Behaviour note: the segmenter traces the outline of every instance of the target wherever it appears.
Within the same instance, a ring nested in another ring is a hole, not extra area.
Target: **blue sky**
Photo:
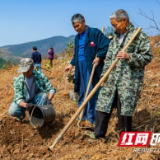
[[[160,5],[154,0],[100,0],[78,0],[80,1],[72,0],[0,0],[0,46],[8,45],[13,44],[18,44],[38,40],[60,35],[67,37],[76,33],[73,28],[70,20],[73,14],[77,13],[81,13],[85,18],[88,26],[101,29],[103,25],[104,27],[110,26],[110,22],[109,17],[115,10],[119,9],[123,9],[127,11],[129,15],[132,22],[135,21],[137,25],[136,27],[148,28],[150,25],[150,21],[146,19],[142,16],[138,14],[140,8],[146,13],[150,16],[152,16],[151,11],[153,11],[156,20],[160,21],[159,13],[160,11]],[[145,32],[149,32],[149,30],[144,30]]]

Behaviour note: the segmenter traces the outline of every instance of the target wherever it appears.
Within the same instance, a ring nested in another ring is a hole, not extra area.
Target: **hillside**
[[[56,36],[42,40],[30,42],[16,45],[11,45],[0,47],[0,57],[2,57],[6,60],[10,60],[15,62],[19,61],[20,57],[30,57],[30,56],[32,52],[32,48],[33,46],[37,46],[38,50],[42,55],[42,56],[46,56],[47,54],[47,52],[50,47],[54,47],[55,53],[60,53],[64,52],[66,47],[67,47],[68,42],[70,42],[72,38],[73,40],[75,36],[73,34],[72,36],[66,37],[60,36]]]
[[[160,156],[158,152],[147,153],[133,152],[134,147],[117,147],[118,142],[117,121],[116,110],[115,108],[109,124],[109,128],[106,136],[110,136],[108,140],[93,140],[84,135],[85,129],[79,129],[77,126],[77,122],[76,120],[55,147],[52,152],[47,148],[52,144],[63,128],[77,110],[77,103],[69,99],[69,96],[64,96],[64,91],[73,90],[73,84],[68,82],[64,73],[64,68],[69,64],[71,57],[66,56],[61,60],[53,60],[53,67],[50,71],[45,69],[45,65],[46,61],[44,60],[42,64],[42,70],[49,79],[52,84],[57,90],[57,92],[53,100],[53,102],[57,115],[56,120],[52,123],[47,124],[43,127],[38,129],[33,128],[29,122],[27,116],[22,124],[18,122],[13,118],[8,115],[8,109],[14,95],[13,86],[13,82],[12,80],[14,76],[18,76],[17,71],[18,65],[7,70],[0,70],[0,106],[1,110],[0,119],[0,159],[46,159],[53,160],[51,159],[61,160],[72,159],[76,160],[81,159],[86,160],[90,159],[105,160],[156,160],[160,159]],[[160,65],[160,52],[159,54],[160,47],[154,48],[155,44],[160,40],[160,36],[150,38],[153,54],[154,56],[152,62],[146,66],[144,81],[139,101],[133,116],[133,131],[151,131],[155,133],[160,133],[160,83],[159,79],[160,75],[159,71]],[[159,146],[154,146],[153,148],[159,148]],[[151,148],[150,146],[146,148]]]

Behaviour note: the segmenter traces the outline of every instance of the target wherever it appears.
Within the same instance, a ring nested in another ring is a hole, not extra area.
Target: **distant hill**
[[[16,45],[11,45],[0,47],[0,57],[6,60],[8,60],[16,62],[23,57],[30,57],[32,52],[32,48],[33,46],[37,46],[38,50],[42,55],[42,56],[46,56],[47,54],[48,49],[51,47],[53,47],[56,54],[64,52],[64,51],[67,46],[68,42],[70,42],[72,38],[73,40],[75,37],[76,36],[72,35],[68,37],[58,36],[56,36],[49,38],[37,41],[30,42]]]

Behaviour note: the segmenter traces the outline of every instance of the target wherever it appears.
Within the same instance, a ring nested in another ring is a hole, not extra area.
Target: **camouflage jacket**
[[[133,113],[135,109],[139,96],[140,93],[143,80],[145,64],[146,66],[151,60],[153,56],[151,51],[149,39],[145,33],[141,32],[140,32],[133,42],[131,43],[126,52],[130,54],[130,60],[128,60],[120,59],[119,61],[109,75],[107,81],[105,85],[101,90],[99,94],[97,103],[96,110],[104,112],[109,113],[113,102],[116,90],[118,91],[119,99],[120,97],[121,107],[121,115],[127,116],[131,116]],[[135,32],[136,30],[132,23],[130,23],[124,36],[123,42],[119,45],[119,39],[120,35],[116,33],[114,38],[110,43],[108,51],[106,55],[106,59],[104,67],[101,76],[103,76],[108,69],[116,58],[117,53],[121,50],[123,49],[123,48],[131,38]]]
[[[19,77],[15,78],[14,84],[14,88],[15,94],[14,99],[13,101],[18,104],[22,101],[26,102],[30,99],[28,91],[26,86],[25,79],[22,73]],[[51,84],[47,78],[42,72],[38,72],[34,70],[33,73],[34,79],[36,84],[40,91],[41,92],[47,92],[45,93],[49,92],[54,94],[56,91],[55,89]]]

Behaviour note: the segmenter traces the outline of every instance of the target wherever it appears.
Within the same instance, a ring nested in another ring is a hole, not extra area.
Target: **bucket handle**
[[[29,119],[29,120],[31,124],[32,116],[34,111],[37,106],[35,105],[31,112],[31,115]]]

